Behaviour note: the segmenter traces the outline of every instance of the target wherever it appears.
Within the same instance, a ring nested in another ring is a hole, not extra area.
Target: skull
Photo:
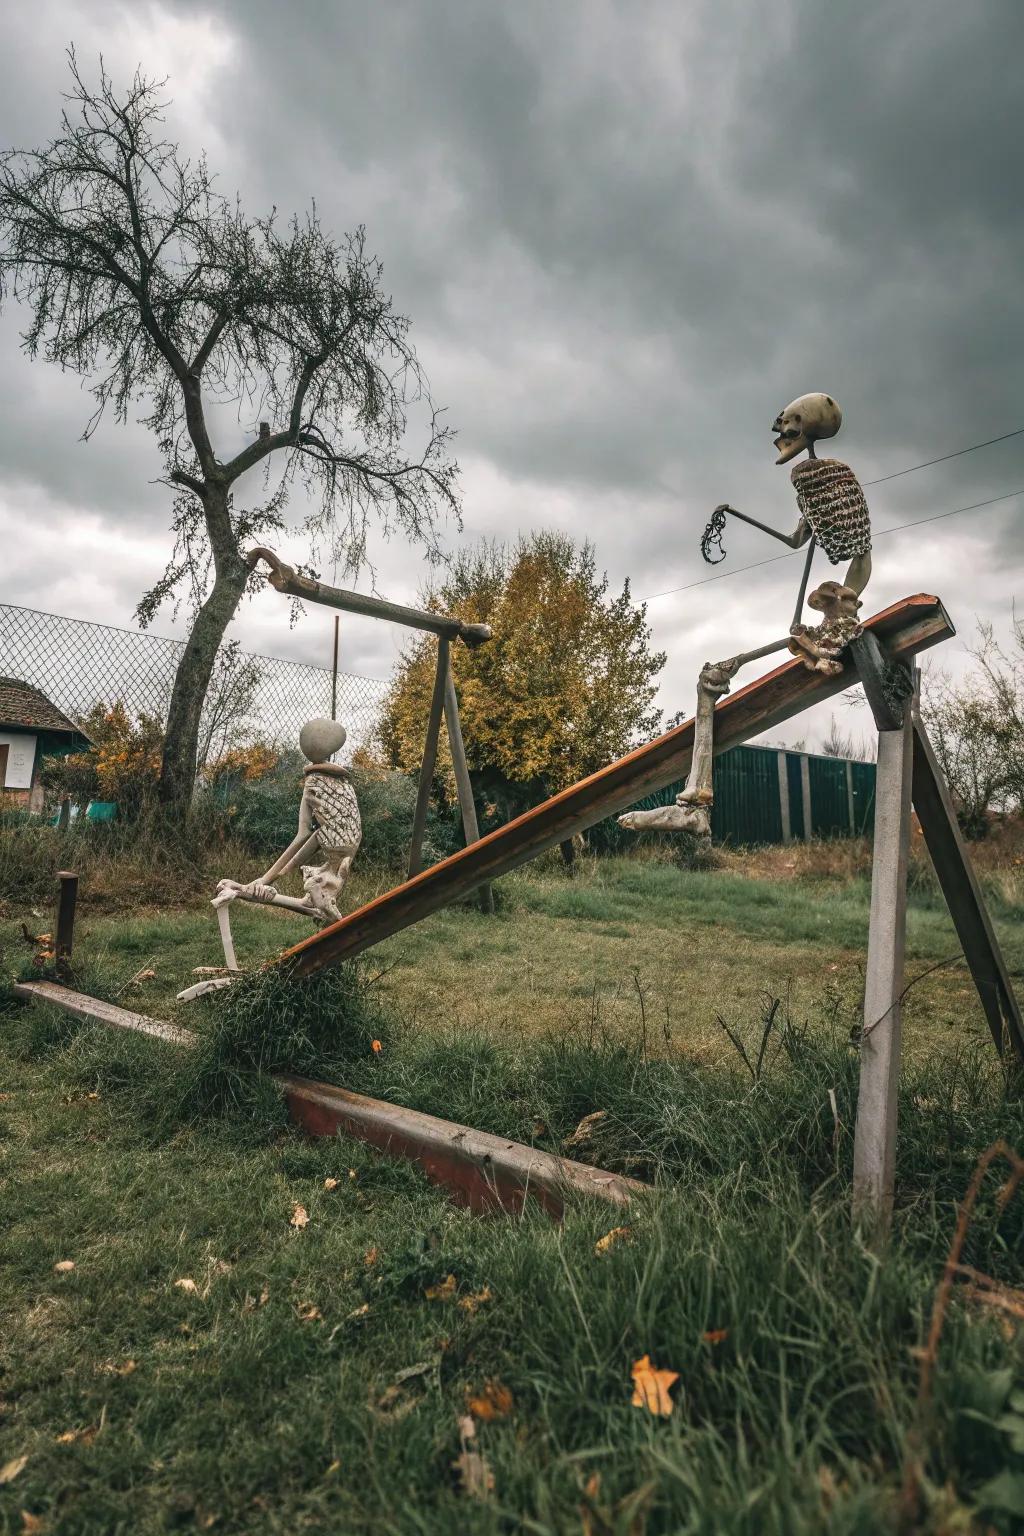
[[[821,393],[810,393],[796,399],[781,412],[773,424],[773,431],[777,433],[774,445],[780,451],[776,464],[782,465],[813,444],[817,439],[835,436],[842,422],[841,410],[831,396]]]

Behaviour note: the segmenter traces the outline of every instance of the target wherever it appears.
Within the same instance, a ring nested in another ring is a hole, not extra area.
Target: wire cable
[[[983,508],[1024,495],[1024,488],[952,510],[879,530],[872,537],[877,538],[913,527],[934,522]],[[734,570],[703,578],[685,585],[642,597],[637,601],[648,602],[665,596],[687,591],[703,585],[757,569],[772,563],[793,558],[799,551],[793,550],[780,555],[768,558]]]
[[[996,437],[919,464],[911,466],[864,483],[865,487],[877,485],[921,469],[945,462],[968,453],[999,443],[1024,434],[1024,427]]]

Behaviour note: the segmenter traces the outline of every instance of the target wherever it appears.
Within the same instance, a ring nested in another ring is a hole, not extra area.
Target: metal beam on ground
[[[465,1126],[322,1082],[285,1074],[274,1074],[273,1080],[283,1093],[293,1122],[312,1136],[333,1138],[341,1133],[372,1146],[385,1155],[415,1163],[430,1181],[443,1187],[457,1203],[479,1210],[519,1211],[527,1199],[535,1199],[551,1215],[560,1219],[567,1202],[581,1196],[625,1207],[635,1196],[652,1193],[651,1185]],[[199,1044],[196,1033],[131,1011],[52,982],[14,983],[13,992],[26,1001],[49,1004],[79,1017],[155,1038],[188,1049]]]
[[[276,963],[294,967],[297,974],[306,974],[356,955],[484,884],[522,865],[549,848],[685,776],[692,752],[694,723],[691,719],[555,796],[407,882],[287,950]],[[794,659],[723,700],[715,709],[715,753],[749,740],[849,686],[856,676],[850,667],[834,679],[812,672]],[[904,599],[865,622],[865,627],[885,644],[891,656],[904,661],[952,636],[956,632],[938,597],[921,594]]]

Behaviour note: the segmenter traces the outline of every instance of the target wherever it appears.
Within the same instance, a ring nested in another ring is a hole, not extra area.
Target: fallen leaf
[[[336,1459],[329,1464],[325,1471],[325,1476],[331,1476],[337,1473],[341,1467],[341,1461]]]
[[[102,1373],[126,1376],[136,1371],[136,1363],[134,1359],[129,1359],[119,1364],[108,1360],[96,1368]]]
[[[595,1243],[595,1254],[600,1256],[607,1253],[620,1243],[630,1243],[633,1239],[633,1229],[628,1226],[620,1226],[612,1229]]]
[[[564,1148],[572,1148],[586,1145],[592,1140],[595,1132],[608,1117],[608,1112],[603,1110],[597,1110],[583,1117],[575,1129],[563,1142]]]
[[[364,1253],[364,1264],[368,1267],[372,1267],[377,1263],[379,1256],[379,1249],[375,1246],[373,1246]]]
[[[297,1314],[300,1320],[305,1321],[322,1320],[322,1314],[319,1308],[314,1304],[310,1302],[304,1302],[297,1308]]]
[[[337,1178],[331,1177],[324,1178],[323,1188],[327,1191],[331,1191],[338,1187],[339,1181]]]
[[[139,988],[144,983],[156,978],[156,971],[151,968],[145,968],[134,974],[129,980],[127,985]]]
[[[457,1304],[462,1309],[471,1314],[475,1313],[481,1305],[493,1299],[490,1288],[485,1286],[481,1291],[460,1298]]]
[[[0,1485],[5,1485],[17,1478],[27,1464],[28,1460],[28,1454],[8,1461],[0,1467]]]
[[[427,1288],[424,1294],[427,1300],[447,1301],[453,1299],[457,1288],[457,1282],[454,1274],[449,1274],[445,1280]]]
[[[372,1042],[371,1048],[374,1054],[380,1054],[382,1050],[382,1042],[378,1039],[374,1039]]]
[[[28,1536],[28,1533],[41,1533],[44,1529],[43,1518],[28,1511],[22,1510],[21,1512],[23,1536]]]
[[[548,1136],[550,1133],[547,1123],[540,1117],[534,1117],[531,1126],[531,1134],[535,1139],[539,1139]]]
[[[251,1312],[266,1304],[269,1299],[269,1291],[265,1286],[260,1292],[258,1297],[254,1297],[247,1293],[243,1303],[243,1311]]]
[[[347,1315],[347,1320],[356,1320],[364,1317],[368,1315],[370,1311],[370,1307],[369,1303],[363,1303],[360,1307],[356,1308]]]
[[[672,1412],[675,1405],[669,1394],[669,1389],[678,1379],[679,1373],[668,1370],[659,1370],[651,1364],[650,1357],[646,1355],[633,1363],[631,1373],[634,1384],[632,1405],[647,1408],[652,1414],[668,1417]]]
[[[196,1281],[189,1277],[182,1277],[174,1281],[174,1287],[188,1293],[198,1293],[198,1288]]]
[[[483,1422],[505,1417],[512,1411],[513,1397],[511,1390],[498,1380],[488,1380],[477,1393],[467,1386],[465,1395],[467,1408],[470,1414]]]
[[[55,1440],[57,1444],[69,1444],[79,1442],[90,1445],[96,1436],[97,1432],[96,1426],[89,1426],[84,1428],[67,1430],[56,1436]]]
[[[729,1335],[729,1330],[725,1328],[721,1329],[711,1330],[702,1333],[702,1341],[710,1345],[716,1345],[725,1341]]]
[[[494,1475],[485,1458],[477,1451],[468,1449],[469,1443],[475,1438],[476,1432],[475,1422],[469,1414],[459,1419],[461,1452],[452,1465],[459,1479],[461,1490],[469,1496],[482,1500],[487,1500],[495,1488]]]
[[[310,1219],[307,1211],[302,1205],[297,1203],[294,1208],[288,1223],[294,1228],[301,1229],[308,1225]]]
[[[74,1261],[68,1260],[62,1260],[55,1263],[53,1267],[55,1273],[69,1273],[74,1270],[76,1266]]]

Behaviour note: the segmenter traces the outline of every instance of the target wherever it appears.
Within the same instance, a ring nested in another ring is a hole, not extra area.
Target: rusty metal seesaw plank
[[[691,719],[607,766],[478,841],[285,951],[278,961],[302,975],[355,956],[483,884],[513,870],[549,848],[686,775],[692,751],[694,723]],[[825,678],[793,659],[722,701],[715,710],[716,753],[735,746],[857,683],[851,667],[838,678]],[[920,594],[904,599],[864,622],[894,657],[905,661],[956,633],[938,597]]]

